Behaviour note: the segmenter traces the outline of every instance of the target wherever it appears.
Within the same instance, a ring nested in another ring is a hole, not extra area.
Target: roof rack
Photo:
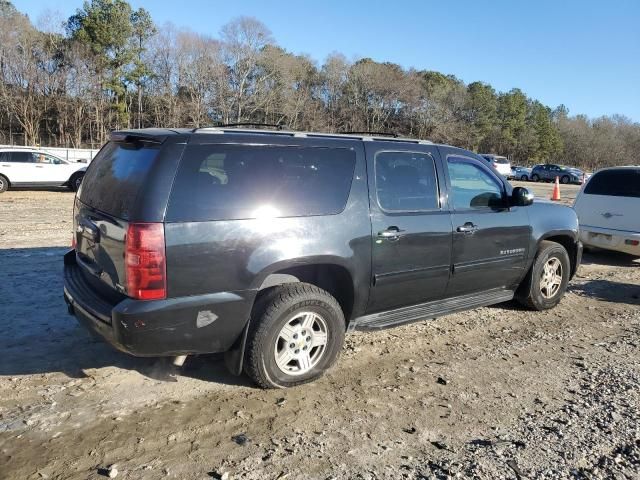
[[[394,132],[374,131],[340,131],[339,134],[352,135],[356,135],[379,136],[389,136],[395,138],[399,138],[398,134]]]
[[[276,130],[257,129],[245,128],[227,128],[224,126],[210,126],[208,127],[201,127],[190,130],[193,133],[200,131],[204,131],[215,134],[234,133],[259,134],[271,134],[303,138],[324,138],[347,139],[366,141],[372,141],[376,140],[402,143],[423,144],[434,144],[429,140],[402,137],[396,134],[366,133],[332,133],[312,132],[285,130],[280,127]],[[266,124],[254,124],[252,123],[248,125],[258,125],[263,126]]]
[[[191,131],[194,133],[201,129],[216,128],[243,127],[265,127],[274,128],[278,130],[284,130],[285,126],[281,124],[275,124],[252,122],[241,122],[237,123],[219,124],[214,126],[198,127],[195,128]]]

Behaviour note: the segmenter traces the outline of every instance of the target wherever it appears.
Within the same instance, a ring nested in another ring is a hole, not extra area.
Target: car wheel
[[[532,268],[516,293],[516,299],[525,306],[538,311],[553,308],[559,303],[566,291],[570,273],[570,263],[568,253],[562,245],[551,241],[541,241]]]
[[[519,178],[523,181],[528,181],[528,177],[527,175],[523,175]]]
[[[319,378],[335,361],[343,345],[345,332],[345,322],[342,310],[336,299],[327,292],[313,285],[302,283],[295,283],[276,287],[267,292],[256,304],[250,323],[245,352],[244,371],[254,382],[263,388],[285,388],[309,382]]]
[[[9,186],[9,182],[7,178],[1,175],[0,176],[0,193],[2,193],[8,190]]]
[[[571,179],[567,176],[565,175],[561,177],[560,182],[563,184],[568,184],[570,180]]]
[[[537,174],[533,174],[531,177],[531,179],[533,182],[537,182],[541,179],[540,178]]]
[[[77,173],[73,175],[69,181],[69,188],[73,191],[77,191],[80,187],[84,174],[80,173]]]

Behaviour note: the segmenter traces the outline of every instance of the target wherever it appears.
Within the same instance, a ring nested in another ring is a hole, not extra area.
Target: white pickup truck
[[[84,163],[73,163],[35,149],[19,148],[2,148],[0,152],[0,194],[12,187],[43,187],[66,186],[72,190],[78,190],[87,167]]]

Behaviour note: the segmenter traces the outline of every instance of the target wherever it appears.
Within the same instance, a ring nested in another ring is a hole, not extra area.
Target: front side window
[[[403,152],[379,152],[375,158],[376,187],[379,205],[383,210],[392,211],[415,211],[434,210],[439,208],[439,195],[434,161],[430,154],[425,153]]]
[[[345,207],[351,187],[355,165],[355,151],[344,148],[262,146],[237,145],[189,145],[185,151],[172,190],[167,213],[167,222],[227,220],[272,217],[286,217],[339,214]]]
[[[452,205],[455,210],[459,210],[485,208],[498,208],[503,206],[502,195],[502,184],[491,175],[479,166],[468,160],[458,157],[449,157],[447,163],[451,186],[451,197]]]

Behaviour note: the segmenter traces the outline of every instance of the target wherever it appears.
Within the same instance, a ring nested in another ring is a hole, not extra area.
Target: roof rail
[[[287,126],[280,124],[274,124],[254,122],[238,122],[240,123],[217,124],[217,125],[202,127],[197,127],[192,130],[192,133],[194,133],[201,129],[214,128],[242,127],[265,127],[274,128],[278,130],[282,130]]]
[[[430,141],[421,139],[402,137],[394,133],[384,133],[371,132],[361,133],[359,132],[339,133],[312,132],[284,130],[282,126],[277,126],[276,130],[241,128],[227,128],[223,125],[194,128],[190,130],[193,134],[198,131],[208,131],[209,133],[222,134],[227,132],[257,134],[271,134],[295,137],[320,138],[353,139],[353,140],[370,141],[377,140],[402,143],[425,144],[434,144]],[[245,124],[232,124],[233,127],[247,125],[251,125],[270,126],[266,124],[260,124],[249,123]]]
[[[399,138],[398,134],[394,132],[374,131],[341,131],[337,133],[348,135],[356,135],[379,136],[389,136],[395,138]]]

